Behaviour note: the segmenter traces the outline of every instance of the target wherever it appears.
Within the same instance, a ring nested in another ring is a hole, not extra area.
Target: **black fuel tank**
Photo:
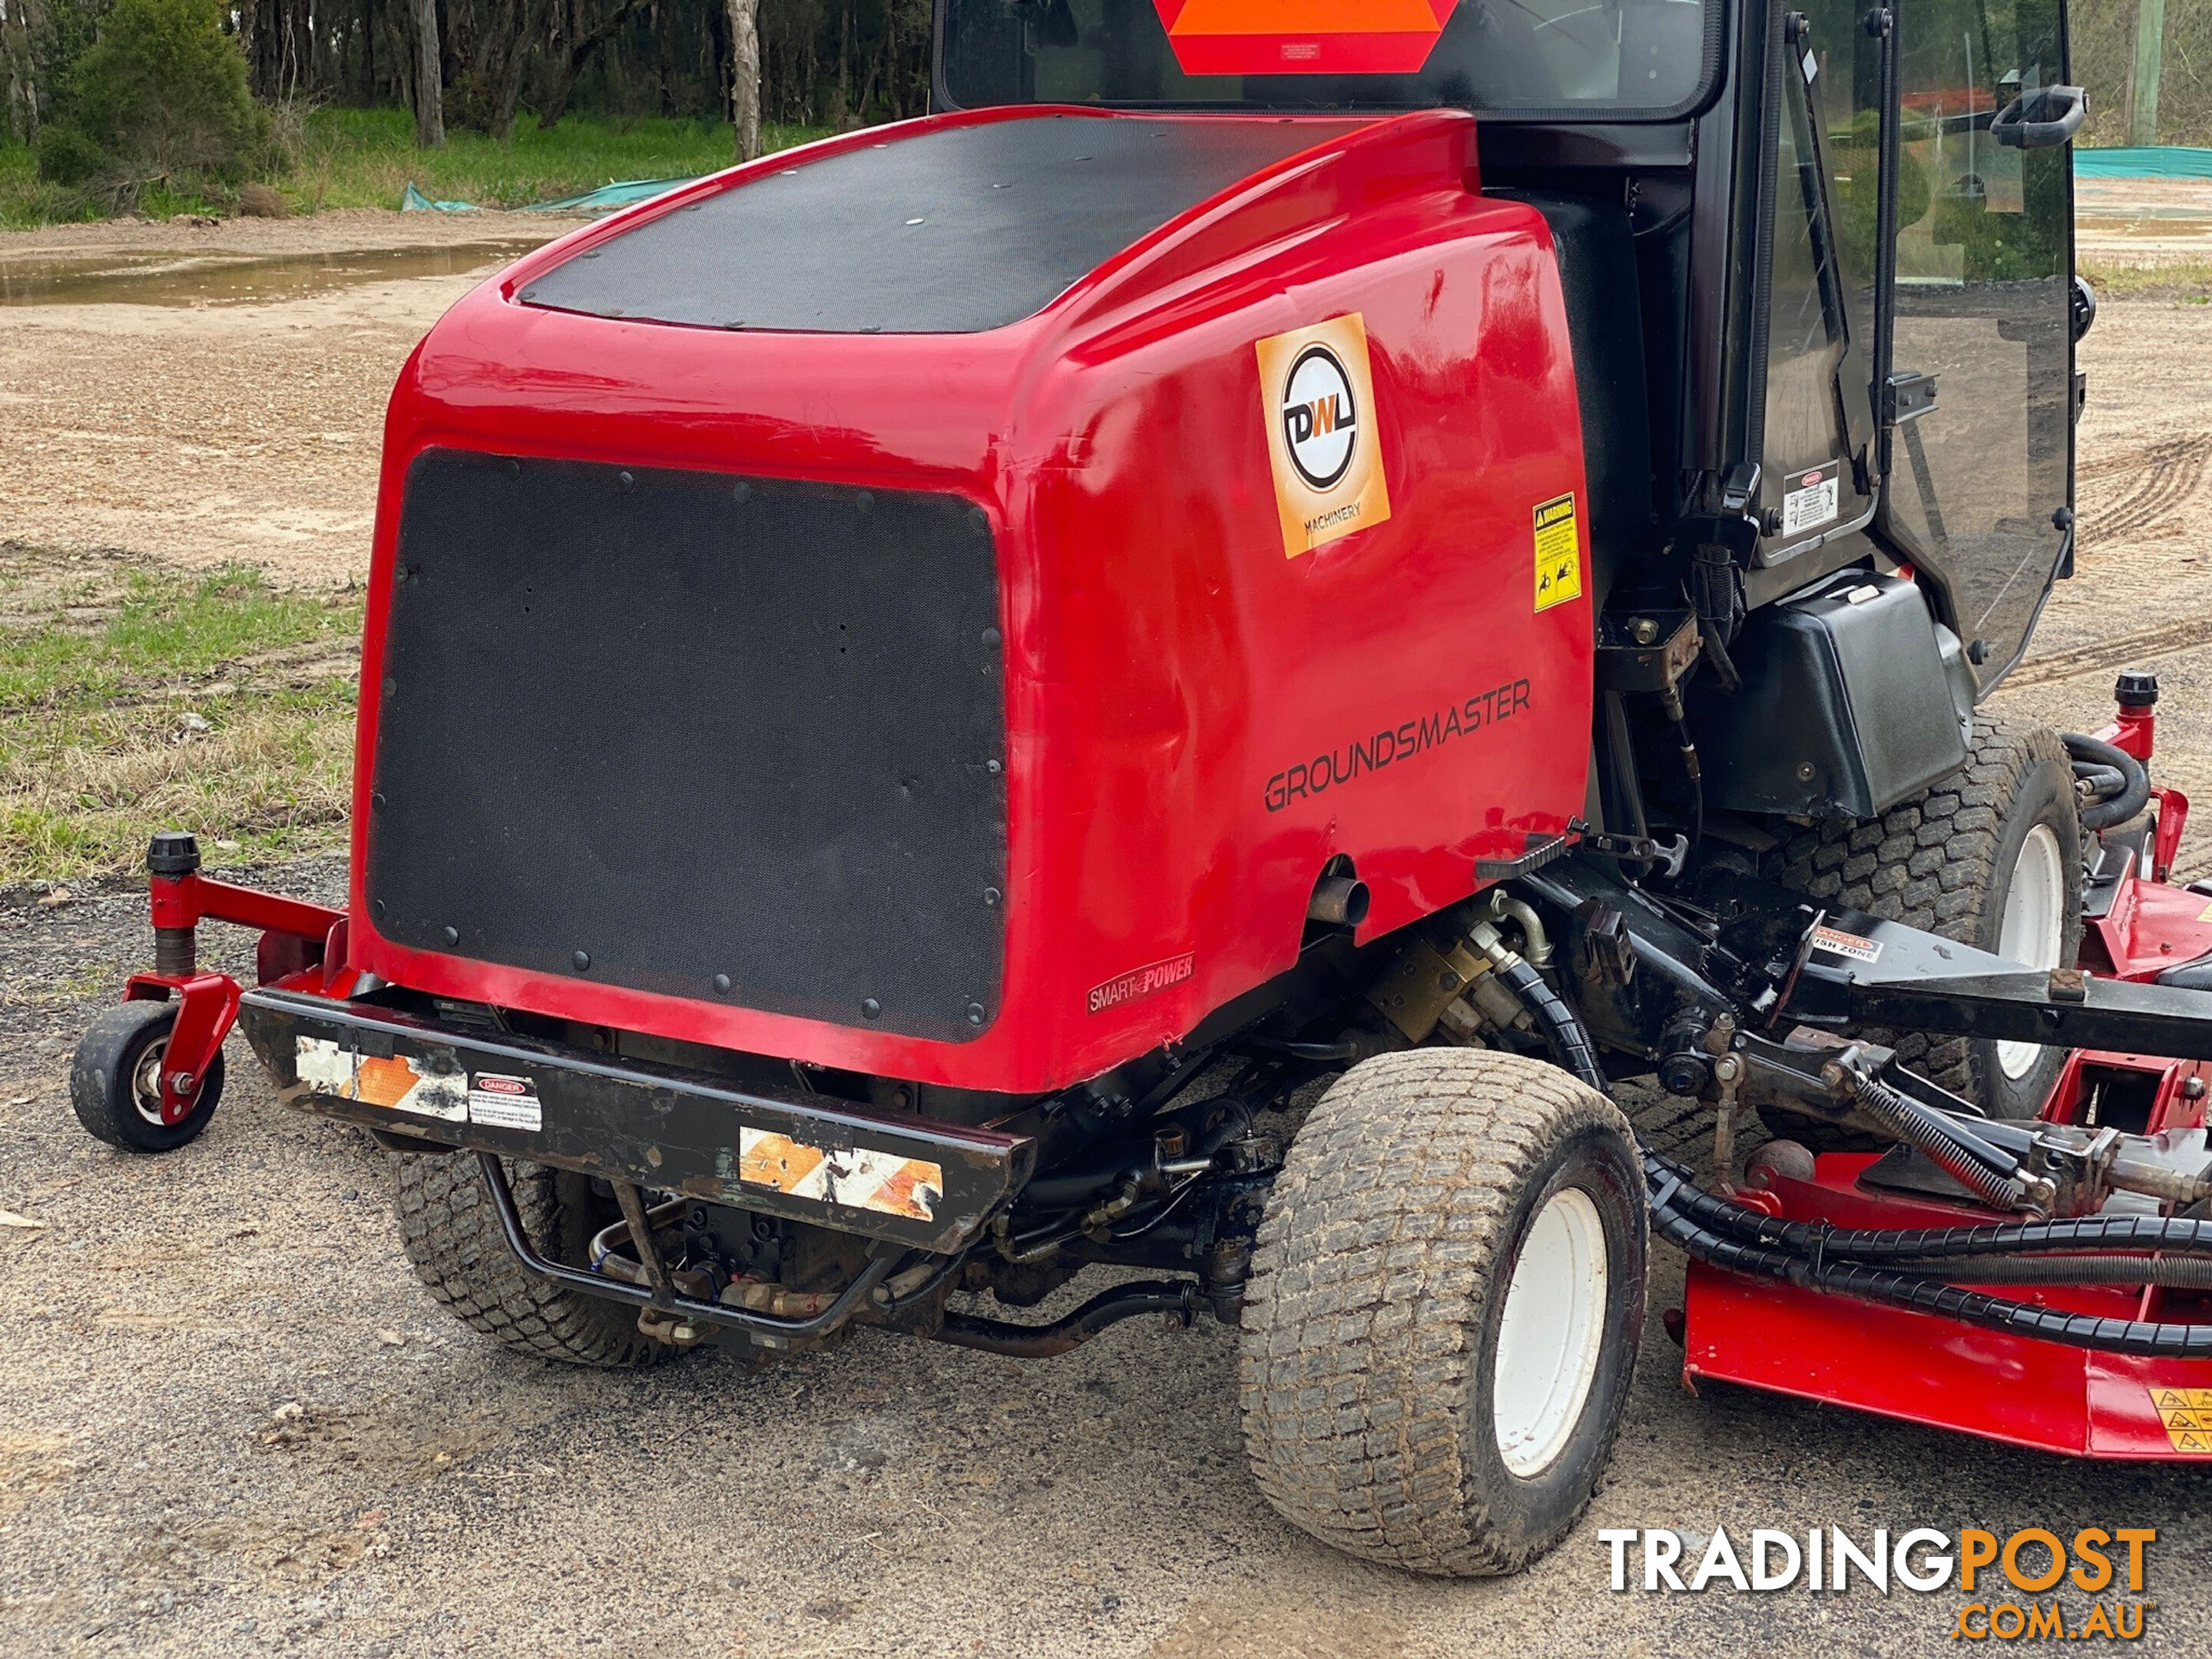
[[[1965,763],[1972,704],[1962,705],[1946,666],[1942,637],[1913,582],[1854,569],[1826,579],[1799,596],[1752,612],[1731,651],[1744,683],[1733,696],[1700,684],[1688,698],[1691,728],[1704,760],[1705,799],[1710,807],[1750,813],[1869,818],[1927,787]]]

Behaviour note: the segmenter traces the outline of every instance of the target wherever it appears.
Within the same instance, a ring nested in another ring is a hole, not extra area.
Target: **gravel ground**
[[[1608,1595],[1599,1527],[1780,1528],[2154,1526],[2149,1648],[2181,1654],[2212,1647],[2212,1491],[2198,1469],[2081,1465],[1723,1387],[1683,1392],[1677,1352],[1654,1320],[1609,1485],[1562,1550],[1514,1581],[1440,1584],[1353,1565],[1292,1533],[1255,1498],[1237,1435],[1234,1334],[1126,1324],[1063,1359],[1027,1363],[870,1335],[748,1379],[710,1353],[641,1377],[574,1373],[510,1356],[448,1320],[407,1272],[390,1219],[382,1155],[349,1130],[282,1111],[241,1044],[232,1044],[230,1093],[204,1138],[167,1159],[127,1159],[84,1138],[68,1111],[65,1067],[78,1030],[146,953],[142,896],[121,889],[0,896],[0,1654],[333,1655],[817,1654],[1214,1656],[1925,1654],[1948,1638],[1961,1595]],[[40,448],[12,456],[0,534],[204,559],[228,545],[306,580],[356,574],[364,551],[377,409],[407,343],[460,286],[443,277],[229,313],[86,307],[0,333],[0,400],[33,404]],[[2109,305],[2089,344],[2081,577],[2061,592],[2005,704],[2075,730],[2103,720],[2112,669],[2145,660],[2165,674],[2164,774],[2212,795],[2212,538],[2205,531],[2212,313],[2145,302]],[[325,860],[256,875],[284,890],[334,897],[343,872]],[[220,464],[190,456],[196,398],[229,434]],[[142,410],[128,459],[71,440]],[[353,336],[320,339],[298,306],[355,307]],[[1659,1255],[1653,1310],[1680,1302],[1680,1267]],[[307,510],[335,515],[293,537],[254,528]],[[307,443],[315,431],[351,432],[354,446]],[[291,444],[257,468],[248,446]]]
[[[1455,1583],[1417,1580],[1347,1561],[1291,1531],[1259,1502],[1244,1468],[1235,1414],[1235,1335],[1208,1322],[1183,1334],[1133,1322],[1058,1361],[1023,1362],[873,1335],[749,1378],[711,1352],[641,1376],[575,1372],[512,1356],[450,1321],[410,1277],[390,1221],[384,1156],[351,1130],[282,1110],[240,1043],[231,1045],[231,1090],[204,1137],[167,1159],[125,1158],[83,1136],[66,1105],[66,1059],[80,1028],[144,947],[142,896],[119,890],[0,908],[9,1058],[0,1065],[0,1207],[44,1224],[0,1234],[0,1652],[208,1655],[952,1654],[1372,1658],[1399,1654],[1914,1654],[1946,1638],[1962,1596],[1609,1595],[1601,1526],[1844,1528],[2154,1526],[2152,1645],[2184,1653],[2212,1643],[2212,1494],[2199,1471],[2081,1465],[1711,1384],[1695,1398],[1678,1386],[1679,1352],[1653,1321],[1609,1485],[1565,1546],[1519,1579]],[[327,860],[259,874],[271,886],[334,899],[343,871]],[[1679,1304],[1680,1266],[1660,1252],[1651,1306]],[[1665,1106],[1644,1100],[1645,1121],[1669,1139]]]

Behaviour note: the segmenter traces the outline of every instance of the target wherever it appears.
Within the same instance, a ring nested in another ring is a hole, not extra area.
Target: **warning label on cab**
[[[1534,510],[1534,611],[1539,612],[1555,605],[1578,599],[1582,594],[1576,499],[1571,493],[1537,505]]]

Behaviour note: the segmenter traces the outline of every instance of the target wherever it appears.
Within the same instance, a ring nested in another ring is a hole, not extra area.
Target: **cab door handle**
[[[2076,86],[2052,85],[2026,93],[2008,104],[1993,118],[1990,131],[2000,144],[2018,149],[2053,147],[2070,140],[2083,123],[2088,108],[2086,89]]]

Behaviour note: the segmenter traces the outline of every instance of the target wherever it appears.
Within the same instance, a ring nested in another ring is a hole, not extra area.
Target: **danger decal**
[[[2212,1455],[2212,1389],[2149,1387],[2146,1391],[2175,1452],[2189,1455]]]
[[[1194,954],[1186,953],[1121,975],[1091,989],[1086,997],[1087,1012],[1093,1016],[1136,1000],[1152,995],[1189,980],[1194,973]]]
[[[1355,313],[1256,343],[1262,406],[1285,556],[1293,558],[1350,534],[1385,522],[1392,515],[1382,465],[1366,333],[1361,315]]]
[[[1582,597],[1581,558],[1575,495],[1571,493],[1537,505],[1534,510],[1534,611],[1538,612]]]
[[[933,1221],[934,1206],[944,1196],[945,1180],[941,1164],[860,1147],[840,1150],[818,1148],[779,1133],[741,1127],[738,1173],[740,1182],[789,1195],[920,1221]]]
[[[543,1129],[542,1107],[534,1081],[526,1077],[477,1072],[471,1079],[468,1097],[470,1121],[477,1125],[537,1133]]]
[[[1813,944],[1815,951],[1869,963],[1879,960],[1882,947],[1879,942],[1824,925],[1814,928]]]
[[[1264,801],[1268,812],[1279,811],[1298,799],[1313,797],[1511,718],[1531,708],[1531,681],[1521,678],[1474,694],[1461,702],[1349,743],[1274,773],[1267,781]]]
[[[1786,477],[1781,534],[1786,538],[1807,533],[1832,523],[1838,518],[1839,505],[1839,465],[1832,462]]]

